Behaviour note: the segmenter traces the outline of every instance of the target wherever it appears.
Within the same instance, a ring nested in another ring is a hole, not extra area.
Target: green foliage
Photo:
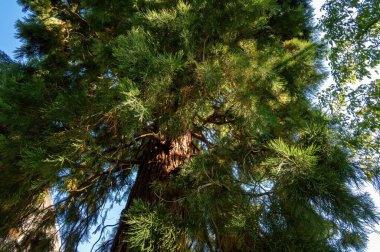
[[[379,143],[379,94],[379,80],[368,83],[364,83],[354,88],[348,87],[338,89],[333,91],[328,95],[323,96],[324,101],[331,104],[327,111],[331,114],[333,119],[331,122],[339,133],[339,138],[340,144],[349,151],[351,159],[355,162],[356,166],[361,168],[365,174],[367,180],[371,182],[375,187],[379,188],[379,182],[378,178],[379,170],[378,163],[379,153],[378,149]],[[336,98],[338,92],[339,94],[339,100]]]
[[[277,155],[277,157],[269,158],[263,163],[263,165],[271,167],[274,176],[283,177],[290,180],[289,182],[291,183],[292,177],[301,178],[304,176],[313,176],[313,169],[317,163],[317,157],[314,155],[317,149],[314,145],[309,146],[303,149],[295,146],[289,146],[280,139],[274,140],[269,143],[268,147],[274,151]]]
[[[137,251],[167,251],[171,250],[218,251],[341,251],[349,249],[362,249],[366,242],[367,228],[378,222],[374,207],[367,195],[355,193],[349,187],[365,182],[363,173],[339,146],[338,137],[328,126],[328,121],[310,104],[309,94],[317,88],[325,75],[321,65],[321,46],[312,41],[311,12],[307,1],[278,0],[194,1],[152,0],[120,1],[81,0],[63,1],[37,1],[21,0],[21,4],[29,11],[29,17],[17,23],[18,33],[25,43],[18,50],[22,62],[14,62],[4,55],[0,55],[0,211],[0,237],[8,237],[12,228],[22,225],[28,217],[46,213],[50,220],[58,219],[65,251],[76,251],[79,242],[88,238],[90,228],[95,225],[102,226],[106,217],[102,212],[109,202],[125,201],[129,191],[141,196],[121,217],[129,229],[120,236],[127,246]],[[57,192],[55,210],[47,212],[38,208],[42,195],[52,187]],[[175,153],[184,134],[192,139],[187,148],[192,153]],[[131,188],[141,171],[150,171],[146,184]],[[30,235],[40,234],[52,221],[26,231]],[[173,159],[187,161],[177,167],[165,167]],[[101,245],[98,249],[108,250],[112,241]],[[9,242],[14,247],[18,244]]]
[[[320,96],[320,100],[324,105],[328,104],[327,113],[334,119],[330,122],[339,132],[339,144],[346,148],[356,166],[363,170],[367,179],[379,188],[378,174],[379,140],[378,110],[379,86],[378,81],[364,81],[364,79],[373,77],[380,62],[380,55],[379,50],[380,42],[379,38],[380,32],[380,7],[378,1],[365,1],[348,0],[344,1],[326,1],[322,9],[325,13],[320,24],[322,29],[325,33],[324,38],[331,48],[329,58],[333,77],[337,84],[330,87]],[[356,85],[360,81],[364,82]]]
[[[379,50],[380,42],[379,38],[380,32],[380,7],[377,0],[367,0],[363,1],[353,0],[349,0],[335,1],[326,1],[322,9],[325,13],[321,21],[321,25],[322,29],[325,33],[325,39],[331,47],[331,52],[329,56],[332,73],[335,79],[339,84],[353,82],[370,76],[370,71],[380,64],[380,55]]]
[[[173,217],[168,213],[166,208],[160,205],[152,207],[140,201],[135,201],[128,212],[126,222],[131,227],[128,231],[128,242],[131,248],[137,251],[181,251],[185,249],[181,243],[181,239],[184,239],[184,232],[179,229],[176,224]]]
[[[247,152],[247,146],[228,141],[214,146],[213,151],[196,157],[183,168],[181,177],[177,177],[172,186],[184,195],[180,200],[180,205],[184,207],[192,218],[186,221],[189,232],[199,243],[199,249],[208,248],[212,249],[221,248],[225,250],[240,250],[248,247],[263,251],[296,251],[301,250],[324,251],[344,251],[349,248],[361,249],[365,242],[366,224],[377,221],[374,206],[367,195],[353,193],[346,184],[362,184],[361,176],[347,160],[346,155],[338,147],[331,145],[333,133],[324,126],[316,123],[299,131],[296,143],[286,143],[280,139],[269,141],[267,150],[254,157],[242,154]],[[222,241],[204,235],[204,221],[211,223],[206,229],[222,237]],[[366,220],[363,226],[358,225],[358,216]],[[355,214],[348,209],[354,206]],[[164,184],[157,192],[168,186]],[[250,151],[257,151],[254,146]]]

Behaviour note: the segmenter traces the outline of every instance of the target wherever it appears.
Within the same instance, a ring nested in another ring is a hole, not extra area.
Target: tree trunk
[[[186,133],[174,139],[168,139],[164,141],[155,140],[149,140],[144,148],[143,156],[140,164],[135,183],[131,191],[126,205],[122,213],[116,235],[115,235],[110,252],[121,252],[128,251],[128,244],[125,242],[128,226],[123,218],[135,199],[139,199],[143,201],[153,204],[160,200],[151,188],[152,182],[161,182],[167,180],[170,174],[177,172],[181,165],[190,159],[192,153],[191,142],[191,134],[189,130]],[[163,195],[162,197],[166,199],[173,199],[174,195]]]
[[[15,250],[21,252],[28,252],[39,251],[43,248],[50,247],[49,252],[56,252],[60,251],[61,242],[58,230],[58,226],[55,220],[53,225],[38,233],[34,232],[37,227],[45,224],[46,218],[50,219],[50,218],[55,215],[51,212],[54,211],[54,207],[50,192],[49,190],[46,190],[44,200],[38,207],[39,213],[38,211],[32,215],[25,221],[21,227],[15,228],[10,231],[9,236],[10,241],[16,246]]]

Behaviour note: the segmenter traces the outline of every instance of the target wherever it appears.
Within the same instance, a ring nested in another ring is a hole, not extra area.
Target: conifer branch
[[[199,134],[195,132],[193,132],[191,133],[193,137],[201,141],[206,144],[207,148],[210,149],[213,147],[213,144],[207,140],[207,138],[202,134],[204,133]]]

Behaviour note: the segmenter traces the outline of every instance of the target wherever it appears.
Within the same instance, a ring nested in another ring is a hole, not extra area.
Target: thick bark
[[[167,180],[170,174],[177,172],[181,165],[190,159],[192,153],[191,142],[191,135],[188,130],[186,133],[174,139],[169,139],[164,141],[152,140],[149,141],[144,148],[144,152],[138,172],[135,183],[130,193],[128,201],[122,213],[118,229],[113,241],[113,243],[110,252],[121,252],[128,251],[128,244],[125,242],[128,225],[124,222],[123,218],[135,199],[139,199],[145,202],[154,203],[160,200],[159,196],[155,194],[151,187],[153,182],[161,182]],[[173,200],[174,195],[162,195],[163,198]]]

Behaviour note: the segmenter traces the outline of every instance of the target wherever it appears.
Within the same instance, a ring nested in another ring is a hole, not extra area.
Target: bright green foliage
[[[312,173],[312,168],[316,167],[317,157],[313,155],[316,151],[315,145],[311,145],[304,149],[302,149],[296,146],[289,146],[280,139],[278,140],[274,140],[269,143],[269,148],[276,152],[277,157],[273,158],[268,158],[264,163],[265,166],[269,166],[274,176],[280,176],[287,177],[291,182],[293,175],[296,179],[302,177],[302,175],[306,176],[310,176]]]
[[[176,224],[173,219],[173,216],[169,215],[164,207],[160,205],[153,207],[148,206],[137,200],[127,214],[128,220],[127,222],[131,227],[129,231],[128,242],[135,248],[139,251],[179,251],[186,250],[186,247],[182,247],[181,239],[185,238],[185,232],[178,227],[176,227]]]
[[[333,75],[336,81],[340,84],[347,82],[352,82],[358,79],[360,80],[370,76],[370,70],[379,65],[380,61],[380,5],[378,0],[327,0],[322,9],[325,13],[321,21],[322,30],[325,32],[325,40],[331,45],[331,53],[329,57]]]
[[[0,108],[1,158],[0,209],[0,234],[5,238],[11,228],[20,226],[36,204],[42,193],[51,187],[59,192],[54,213],[50,211],[50,219],[56,216],[62,227],[60,231],[66,251],[75,251],[78,242],[89,236],[89,227],[100,224],[103,217],[100,213],[108,199],[113,202],[127,199],[125,193],[131,186],[135,172],[144,168],[140,164],[152,143],[180,137],[185,132],[191,132],[193,152],[190,159],[167,179],[146,186],[154,189],[158,202],[135,201],[124,217],[129,227],[124,239],[131,249],[153,251],[183,250],[200,251],[343,251],[349,249],[362,249],[366,242],[366,229],[378,221],[373,205],[367,195],[354,192],[350,187],[364,183],[364,175],[336,144],[338,137],[326,126],[327,120],[309,104],[308,95],[316,89],[324,76],[320,63],[321,47],[309,40],[312,29],[309,23],[311,15],[307,1],[283,0],[196,0],[192,1],[158,0],[111,1],[89,0],[55,1],[45,0],[33,1],[21,0],[22,5],[31,12],[29,17],[18,24],[19,35],[25,42],[18,52],[24,63],[11,62],[2,56],[0,76]],[[103,243],[101,249],[106,250],[111,243]],[[29,230],[32,235],[39,230]]]

